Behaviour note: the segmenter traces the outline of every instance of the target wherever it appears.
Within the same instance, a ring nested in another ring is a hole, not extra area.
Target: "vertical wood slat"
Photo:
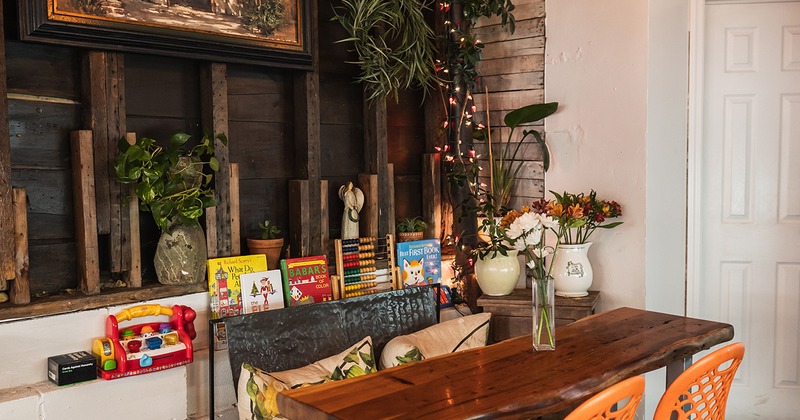
[[[204,129],[209,130],[215,135],[221,133],[227,136],[229,131],[227,72],[227,65],[220,63],[209,63],[201,66],[200,79],[201,99]],[[235,255],[232,251],[232,241],[237,239],[232,238],[231,225],[231,183],[231,173],[229,153],[229,147],[221,142],[215,140],[215,156],[219,162],[219,169],[215,175],[215,197],[217,204],[215,213],[216,217],[214,223],[216,243],[214,254],[219,257]],[[208,215],[207,213],[207,230],[209,230]]]
[[[205,220],[207,253],[209,258],[215,258],[219,257],[217,249],[217,222],[216,207],[210,207],[205,209]]]
[[[108,128],[108,110],[106,104],[108,100],[107,83],[107,61],[108,53],[99,51],[88,51],[83,55],[82,60],[83,70],[82,91],[83,127],[92,130],[94,153],[96,158],[95,171],[95,186],[97,197],[96,201],[98,214],[98,234],[110,234],[110,206],[109,179],[105,168],[107,163],[109,143]]]
[[[99,262],[97,232],[97,222],[95,200],[94,175],[94,163],[92,145],[92,133],[90,129],[70,132],[73,181],[73,191],[75,215],[75,228],[79,285],[79,289],[86,294],[90,295],[100,293]]]
[[[9,135],[6,63],[5,54],[0,54],[0,280],[9,280],[15,278],[15,250],[14,235],[11,172],[11,148]],[[3,15],[2,5],[0,5],[0,52],[5,52],[5,44],[2,19]]]
[[[310,225],[311,214],[311,210],[308,205],[309,184],[309,180],[293,179],[289,181],[289,229],[290,233],[289,238],[290,252],[292,257],[306,256],[310,253],[311,231],[306,227]]]
[[[387,195],[390,199],[385,204],[383,209],[379,209],[379,212],[384,211],[387,213],[386,217],[393,223],[389,223],[387,232],[395,236],[395,223],[393,222],[395,219],[395,201],[394,164],[390,163],[387,166]]]
[[[231,243],[231,251],[233,256],[241,255],[240,210],[240,202],[239,167],[238,163],[230,163],[230,207]]]
[[[332,255],[330,245],[329,213],[328,202],[328,180],[321,180],[320,185],[320,196],[321,206],[319,216],[321,222],[320,227],[320,237],[321,241],[320,248],[320,254]]]
[[[115,177],[113,162],[118,154],[116,145],[120,139],[126,135],[126,119],[124,65],[124,55],[120,53],[108,53],[107,93],[108,91],[107,109],[108,121],[107,158],[104,164],[106,169],[106,176],[111,180],[109,184],[110,204],[110,216],[111,272],[119,273],[130,270],[130,226],[128,209],[124,208],[123,185],[114,181]]]
[[[11,303],[16,304],[25,304],[30,303],[29,268],[28,236],[27,219],[27,201],[26,190],[22,188],[13,188],[13,208],[15,254],[15,278],[11,283],[11,289],[9,295]]]
[[[423,218],[429,224],[424,235],[428,238],[434,238],[438,237],[442,227],[441,208],[441,169],[440,154],[436,153],[423,154],[422,195],[423,193]]]
[[[139,205],[138,198],[133,190],[133,186],[123,187],[124,193],[129,196],[128,207],[130,234],[130,266],[128,270],[123,272],[123,278],[129,287],[134,288],[138,288],[142,286],[141,260],[141,242],[139,226]],[[126,133],[126,139],[129,144],[134,144],[136,141],[136,133]]]
[[[307,204],[315,213],[322,208],[322,203],[327,201],[327,197],[321,199],[320,187],[321,177],[320,115],[319,90],[319,75],[317,71],[295,74],[294,95],[295,113],[294,117],[295,137],[295,166],[298,172],[298,178],[307,181],[308,194],[303,197],[309,200]],[[317,217],[312,217],[299,226],[294,227],[307,230],[298,237],[308,238],[308,248],[303,251],[310,253],[302,255],[318,255],[323,253],[321,232],[323,220]]]
[[[376,201],[372,204],[387,203],[393,202],[393,197],[389,196],[388,154],[387,110],[385,100],[369,101],[365,90],[363,94],[364,102],[364,142],[365,168],[367,173],[377,175],[375,195]],[[389,212],[375,208],[369,212],[377,218],[377,233],[381,235],[388,233],[393,222],[389,217]]]
[[[379,212],[378,191],[378,175],[374,174],[363,173],[358,175],[358,184],[364,195],[364,205],[359,215],[359,229],[361,237],[379,237],[378,212]]]

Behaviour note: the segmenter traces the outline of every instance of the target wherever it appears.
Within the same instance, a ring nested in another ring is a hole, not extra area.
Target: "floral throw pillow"
[[[465,316],[437,324],[411,334],[395,337],[386,344],[381,355],[380,364],[381,369],[421,360],[427,358],[478,347],[485,346],[488,339],[489,322],[491,317],[491,313],[480,313],[473,315]]]
[[[277,394],[285,390],[365,375],[376,371],[374,356],[371,337],[366,337],[343,352],[300,368],[279,372],[266,372],[247,363],[243,363],[238,385],[238,408],[240,420],[260,420],[285,419],[279,412],[277,405]]]

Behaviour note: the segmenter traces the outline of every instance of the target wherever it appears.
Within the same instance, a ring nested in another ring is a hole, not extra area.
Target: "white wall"
[[[549,190],[580,192],[595,188],[601,197],[616,200],[623,205],[623,225],[613,230],[595,233],[590,253],[595,274],[594,290],[601,290],[600,310],[629,306],[678,314],[685,314],[686,176],[686,140],[688,75],[688,2],[679,0],[547,1],[545,83],[547,101],[560,101],[560,111],[546,120],[546,130],[553,157],[551,169],[547,174],[546,185]],[[647,375],[646,418],[652,418],[652,412],[664,389],[664,369]]]
[[[81,312],[0,323],[0,419],[28,420],[53,419],[180,419],[204,417],[208,415],[208,348],[207,344],[208,300],[206,292],[147,302],[171,306],[177,304],[191,306],[198,314],[195,324],[198,335],[193,342],[195,352],[192,364],[153,373],[107,381],[100,379],[88,382],[59,387],[47,380],[47,357],[82,350],[91,351],[92,340],[103,336],[107,316],[134,305],[118,306]],[[215,363],[216,411],[228,414],[227,418],[236,413],[230,410],[234,401],[232,381],[227,358],[224,352],[217,352]],[[143,318],[131,323],[150,322]]]
[[[559,111],[546,119],[547,140],[552,154],[551,168],[546,175],[547,190],[578,192],[596,189],[600,198],[617,200],[622,206],[624,224],[612,230],[596,231],[591,239],[594,243],[589,252],[594,272],[593,290],[601,290],[601,297],[598,309],[602,311],[623,306],[643,308],[645,304],[646,160],[647,100],[647,3],[639,0],[571,1],[546,1],[546,35],[545,76],[546,100],[560,102]]]

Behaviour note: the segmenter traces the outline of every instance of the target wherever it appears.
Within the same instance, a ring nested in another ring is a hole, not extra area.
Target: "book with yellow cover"
[[[211,305],[211,319],[242,314],[241,275],[256,272],[267,270],[266,256],[262,254],[238,256],[208,259],[207,264],[208,287]],[[225,332],[221,324],[215,324],[214,339],[214,346],[216,350],[227,348]]]

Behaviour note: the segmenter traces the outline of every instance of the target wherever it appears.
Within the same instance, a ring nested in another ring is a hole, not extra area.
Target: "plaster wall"
[[[590,0],[546,1],[547,47],[545,57],[545,71],[546,101],[560,102],[559,111],[545,120],[547,140],[552,156],[551,166],[546,175],[547,190],[576,192],[596,190],[600,198],[617,200],[622,206],[624,224],[612,230],[597,230],[590,239],[594,244],[589,252],[594,272],[594,281],[591,289],[602,291],[598,310],[604,311],[622,306],[645,308],[646,158],[647,114],[647,78],[648,4],[637,0],[611,0],[600,2]]]
[[[198,336],[193,342],[195,351],[193,364],[143,375],[106,381],[101,379],[59,387],[47,380],[47,357],[82,350],[91,351],[92,339],[103,336],[106,317],[132,305],[117,306],[68,314],[3,322],[0,327],[0,391],[0,419],[29,420],[52,419],[176,419],[201,418],[208,415],[208,300],[205,292],[141,303],[169,305],[188,305],[198,312],[195,324]],[[224,414],[221,418],[235,418],[233,387],[227,356],[224,351],[218,351],[215,360],[215,412]],[[136,322],[149,322],[149,318],[137,318]]]

